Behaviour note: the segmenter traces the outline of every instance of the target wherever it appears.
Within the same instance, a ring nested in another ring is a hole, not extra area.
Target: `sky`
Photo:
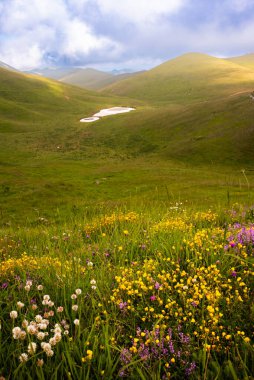
[[[33,68],[74,66],[79,67],[92,67],[103,70],[123,69],[136,70],[148,69],[176,56],[189,52],[196,52],[205,53],[219,57],[229,57],[254,52],[254,0],[0,0],[0,61],[21,70],[28,70]]]

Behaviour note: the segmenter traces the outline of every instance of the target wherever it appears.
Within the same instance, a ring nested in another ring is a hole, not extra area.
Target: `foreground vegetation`
[[[118,210],[114,213],[96,212],[85,219],[75,218],[66,225],[60,225],[44,218],[39,219],[36,226],[22,227],[18,229],[4,228],[0,240],[1,270],[0,297],[0,364],[0,377],[7,379],[115,379],[120,378],[143,379],[252,379],[254,355],[253,321],[254,315],[253,292],[254,270],[253,250],[254,240],[254,211],[252,207],[243,207],[237,204],[226,210],[192,210],[187,203],[173,203],[163,210],[158,208],[148,209],[138,212]]]

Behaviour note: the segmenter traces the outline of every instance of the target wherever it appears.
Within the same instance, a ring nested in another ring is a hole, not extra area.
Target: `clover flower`
[[[11,319],[16,319],[18,316],[18,312],[14,310],[10,312],[10,315]]]
[[[28,362],[28,355],[26,353],[22,353],[19,357],[19,361],[22,363],[26,362],[27,360]]]

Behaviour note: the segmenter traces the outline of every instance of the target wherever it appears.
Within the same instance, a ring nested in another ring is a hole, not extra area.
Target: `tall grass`
[[[112,379],[120,378],[141,379],[248,379],[253,375],[253,321],[254,315],[253,296],[253,246],[254,242],[253,209],[235,205],[230,210],[198,211],[179,203],[162,210],[157,208],[147,209],[142,212],[124,210],[113,213],[95,211],[84,219],[77,216],[67,224],[55,224],[42,218],[35,226],[2,229],[0,241],[1,266],[0,313],[0,377],[7,379]]]

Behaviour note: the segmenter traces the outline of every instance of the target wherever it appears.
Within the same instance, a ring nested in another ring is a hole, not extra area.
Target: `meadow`
[[[97,93],[45,79],[0,69],[0,292],[0,379],[154,379],[195,379],[210,380],[253,379],[254,348],[253,325],[254,312],[253,297],[254,262],[253,257],[254,236],[253,115],[253,101],[250,97],[254,74],[241,66],[199,56],[199,68],[204,65],[200,75],[190,56],[181,59],[178,63],[183,75],[173,71],[180,81],[166,83],[167,65],[113,85],[107,90]],[[78,120],[105,108],[115,106],[136,107],[132,113],[107,118],[86,126]],[[148,87],[144,91],[143,80]]]
[[[253,295],[254,267],[253,253],[254,235],[254,209],[236,204],[224,209],[202,210],[194,209],[186,202],[178,202],[137,211],[123,210],[96,210],[85,218],[75,217],[66,224],[58,224],[44,218],[39,218],[36,225],[2,230],[0,242],[1,266],[1,284],[0,377],[4,379],[170,379],[252,379],[254,354],[253,347],[253,320],[254,314]]]

